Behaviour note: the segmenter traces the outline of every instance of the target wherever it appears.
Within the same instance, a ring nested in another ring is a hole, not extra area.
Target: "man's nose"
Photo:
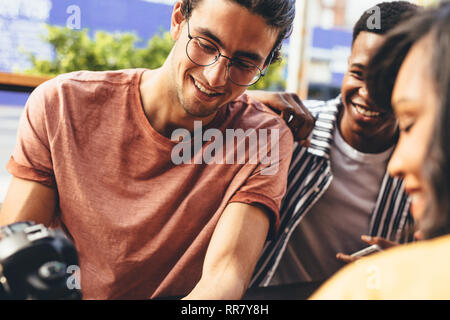
[[[369,101],[370,98],[369,95],[366,84],[364,84],[360,87],[359,91],[359,95],[366,101]]]
[[[204,74],[206,79],[211,87],[220,87],[225,86],[228,80],[228,67],[229,61],[225,58],[220,56],[218,61],[212,65],[204,68]]]

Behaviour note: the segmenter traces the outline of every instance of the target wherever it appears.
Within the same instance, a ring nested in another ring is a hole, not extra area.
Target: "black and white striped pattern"
[[[293,155],[289,171],[287,191],[281,209],[280,231],[277,237],[265,245],[260,259],[257,264],[250,286],[267,286],[270,282],[288,243],[290,236],[304,216],[327,189],[333,178],[330,167],[330,151],[333,138],[333,132],[336,125],[341,98],[337,98],[326,102],[315,102],[311,104],[305,100],[305,104],[316,117],[316,123],[311,136],[311,145],[308,149],[296,146]],[[403,188],[403,180],[396,178],[392,178],[386,173],[376,202],[368,232],[373,236],[379,236],[401,243],[412,240],[410,233],[405,232],[411,228],[412,221],[409,211],[409,199]]]

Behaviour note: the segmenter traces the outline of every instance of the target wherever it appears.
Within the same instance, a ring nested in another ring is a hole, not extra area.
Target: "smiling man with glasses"
[[[190,33],[189,22],[187,19],[188,34],[189,40],[186,46],[186,52],[189,59],[194,63],[200,66],[206,67],[215,64],[222,57],[228,60],[227,67],[227,72],[230,79],[233,83],[239,86],[246,87],[251,86],[257,83],[261,77],[265,75],[265,71],[261,70],[253,61],[257,61],[261,62],[262,59],[259,55],[245,54],[241,57],[231,58],[226,56],[221,53],[219,48],[211,41],[203,37],[193,37]],[[266,66],[270,65],[274,53],[271,53],[268,63],[265,63]],[[221,43],[219,39],[210,34],[209,37],[213,38],[217,43]]]
[[[249,283],[256,261],[267,238],[274,235],[278,227],[280,204],[286,188],[287,172],[292,152],[293,136],[283,119],[266,107],[243,95],[248,86],[259,80],[268,66],[278,58],[281,43],[290,32],[294,16],[295,0],[182,0],[174,6],[171,22],[171,34],[175,41],[173,49],[162,67],[154,70],[141,69],[104,72],[77,72],[60,76],[39,86],[30,97],[20,124],[17,147],[7,167],[14,177],[0,215],[0,225],[25,220],[62,227],[73,240],[79,253],[81,287],[85,299],[139,299],[181,296],[196,299],[236,299],[242,297]],[[268,153],[278,154],[277,171],[269,176],[261,173],[270,165],[263,156],[255,162],[250,161],[248,149],[244,161],[217,161],[211,164],[199,162],[176,164],[171,159],[172,150],[182,142],[171,137],[178,128],[193,134],[200,121],[202,129],[231,138],[238,143],[218,145],[214,138],[192,141],[192,159],[207,151],[217,157],[234,159],[237,149],[248,140],[247,135],[255,131],[267,132],[265,145],[259,140],[255,145],[263,145]],[[233,136],[230,132],[245,132],[244,139]]]

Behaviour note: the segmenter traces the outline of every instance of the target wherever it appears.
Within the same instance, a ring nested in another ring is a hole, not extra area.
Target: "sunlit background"
[[[4,199],[11,178],[5,167],[14,147],[19,118],[28,97],[35,85],[57,74],[81,69],[98,70],[140,67],[153,68],[160,65],[172,44],[166,33],[169,28],[172,6],[177,1],[125,0],[0,0],[0,204]],[[350,51],[353,25],[362,13],[380,2],[371,0],[297,0],[297,15],[294,32],[289,40],[285,42],[283,63],[273,66],[272,71],[259,88],[295,91],[303,98],[328,99],[338,94]],[[426,5],[436,1],[410,1]]]

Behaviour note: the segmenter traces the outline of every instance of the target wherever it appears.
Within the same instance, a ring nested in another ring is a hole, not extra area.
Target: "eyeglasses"
[[[187,42],[186,49],[186,54],[191,61],[197,65],[205,67],[213,65],[222,57],[228,59],[227,70],[229,78],[235,85],[248,87],[255,84],[262,77],[266,74],[267,68],[262,70],[252,62],[241,59],[228,57],[222,54],[217,46],[209,40],[202,37],[194,37],[190,35],[189,20],[187,20],[189,42]],[[273,57],[272,54],[267,65],[269,66]]]

